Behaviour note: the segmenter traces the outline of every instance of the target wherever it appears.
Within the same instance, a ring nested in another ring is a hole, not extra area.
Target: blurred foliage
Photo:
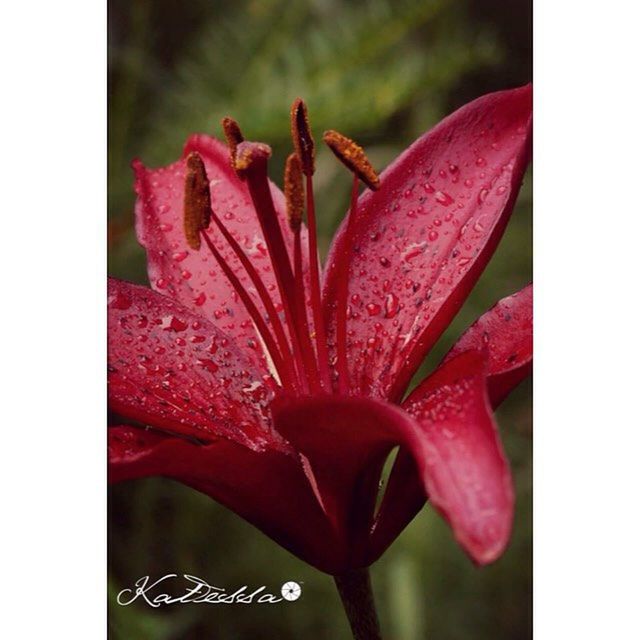
[[[273,178],[280,183],[280,168],[288,149],[288,107],[298,94],[307,100],[316,137],[326,128],[336,128],[364,143],[375,165],[381,168],[446,113],[485,92],[528,82],[531,75],[531,0],[515,0],[507,6],[497,0],[248,0],[192,0],[188,3],[154,0],[109,0],[109,270],[112,275],[146,283],[144,254],[134,237],[131,159],[138,155],[150,166],[174,161],[188,133],[202,131],[218,134],[220,117],[233,114],[249,137],[266,141],[274,147]],[[110,635],[115,640],[146,640],[290,638],[335,639],[350,637],[331,579],[304,565],[226,509],[182,485],[161,478],[112,486],[109,499]],[[387,638],[455,640],[462,639],[522,640],[531,637],[531,384],[523,384],[497,413],[517,486],[518,506],[512,543],[503,558],[492,566],[478,571],[453,541],[449,529],[427,506],[371,571]],[[141,606],[119,607],[113,595],[144,574],[159,576],[170,572],[193,573],[222,586],[264,584],[274,590],[289,579],[304,583],[303,597],[295,603],[245,608],[195,605],[156,610]],[[527,177],[513,219],[495,256],[463,309],[427,360],[419,376],[432,369],[463,329],[497,300],[531,280],[531,180]],[[316,185],[321,249],[324,254],[347,205],[350,180],[326,151],[319,151]]]

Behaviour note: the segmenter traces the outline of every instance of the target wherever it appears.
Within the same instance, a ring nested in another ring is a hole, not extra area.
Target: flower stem
[[[351,627],[354,640],[381,640],[380,629],[371,584],[370,574],[367,568],[353,570],[334,577],[335,582]]]

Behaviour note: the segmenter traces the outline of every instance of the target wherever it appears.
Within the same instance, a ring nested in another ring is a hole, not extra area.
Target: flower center
[[[293,104],[291,111],[291,128],[295,152],[288,157],[285,169],[284,187],[289,227],[293,235],[293,264],[288,252],[271,194],[267,171],[271,149],[265,144],[246,141],[237,123],[232,118],[224,118],[222,124],[229,148],[232,167],[240,178],[246,182],[265,240],[282,302],[284,322],[281,318],[263,280],[247,255],[211,206],[208,176],[202,159],[195,151],[188,156],[184,200],[184,227],[186,240],[191,248],[198,250],[203,240],[242,302],[254,324],[275,377],[283,388],[298,393],[333,392],[325,322],[323,315],[312,177],[315,169],[315,147],[304,102],[298,98]],[[346,250],[336,307],[336,364],[339,393],[347,394],[349,389],[346,332],[348,280],[354,222],[357,215],[358,186],[361,179],[371,189],[378,189],[379,180],[362,149],[351,140],[334,131],[325,132],[324,139],[333,152],[354,174],[351,202],[346,229]],[[239,260],[252,283],[264,308],[265,316],[213,242],[208,229],[211,219]],[[305,204],[305,190],[308,234],[309,268],[309,306],[303,269],[301,228]],[[308,305],[311,311],[312,333],[307,312]]]

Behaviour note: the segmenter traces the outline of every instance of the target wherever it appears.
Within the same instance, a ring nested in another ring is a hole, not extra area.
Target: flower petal
[[[391,448],[399,444],[411,453],[425,493],[451,526],[457,540],[476,563],[483,564],[493,561],[503,552],[510,535],[514,500],[509,468],[502,450],[486,393],[483,354],[470,350],[447,362],[412,394],[405,406],[406,412],[387,403],[359,398],[312,399],[293,401],[278,400],[274,408],[274,421],[277,429],[308,458],[324,502],[335,506],[333,512],[346,528],[353,523],[354,514],[360,518],[363,503],[368,507],[375,502],[374,479]],[[356,562],[369,565],[385,550],[379,539],[371,538],[371,546],[364,548],[361,534],[351,550]],[[313,429],[301,428],[312,421]]]
[[[531,373],[533,354],[533,286],[529,285],[516,293],[503,299],[471,325],[445,357],[445,362],[469,349],[478,349],[486,351],[488,363],[487,372],[487,384],[492,406],[497,407],[513,388]]]
[[[463,335],[445,357],[444,363],[470,349],[476,349],[484,353],[487,361],[486,383],[492,407],[496,408],[515,386],[531,373],[533,344],[532,335],[532,310],[533,286],[529,285],[520,291],[502,300],[475,322]],[[376,555],[380,555],[420,510],[425,500],[420,477],[410,454],[405,450],[401,450],[394,464],[372,537],[372,544],[376,549]]]
[[[297,457],[272,450],[257,452],[225,439],[221,439],[206,445],[198,445],[185,440],[133,427],[119,426],[109,428],[109,465],[110,481],[114,482],[148,476],[163,476],[172,478],[206,494],[244,518],[278,543],[307,562],[328,573],[339,572],[344,553],[309,484]]]
[[[338,280],[343,277],[345,255],[353,255],[349,276],[350,316],[348,321],[350,382],[353,389],[396,401],[401,398],[413,374],[428,351],[457,312],[491,256],[503,232],[514,204],[529,157],[531,118],[531,86],[489,94],[459,109],[418,140],[381,174],[381,188],[374,192],[368,191],[360,198],[352,243],[346,248],[344,223],[332,246],[325,285],[326,314],[334,315]],[[334,317],[329,318],[331,334],[335,333]]]
[[[194,314],[175,301],[148,288],[110,279],[108,286],[108,397],[111,410],[124,417],[173,432],[206,440],[212,437],[223,436],[255,449],[271,446],[287,449],[282,440],[271,430],[267,417],[267,405],[273,393],[257,367],[257,358],[246,350],[241,351],[232,340],[207,320]]]
[[[243,346],[257,342],[258,337],[251,320],[237,294],[220,269],[214,257],[203,247],[198,251],[188,248],[183,231],[183,211],[185,159],[190,152],[198,152],[204,161],[210,182],[211,202],[214,210],[253,262],[271,294],[277,309],[281,302],[265,241],[246,186],[231,169],[228,147],[214,138],[199,134],[190,137],[185,145],[182,158],[169,166],[156,169],[148,169],[139,160],[133,163],[136,178],[135,187],[138,198],[136,205],[136,230],[139,242],[147,249],[148,275],[152,287],[161,293],[175,298],[188,308],[209,319]],[[215,244],[249,292],[258,297],[254,287],[239,261],[212,222],[209,229]],[[277,187],[271,183],[271,190],[286,242],[292,248],[292,236],[286,222],[284,197]],[[306,271],[308,265],[308,253],[302,252]],[[302,228],[302,235],[306,240],[306,229]]]
[[[377,496],[379,478],[388,453],[412,428],[402,423],[413,421],[409,415],[391,404],[365,398],[332,395],[308,397],[279,397],[272,406],[275,427],[309,460],[308,474],[315,482],[317,494],[334,526],[349,543],[349,569],[369,565],[368,538]]]

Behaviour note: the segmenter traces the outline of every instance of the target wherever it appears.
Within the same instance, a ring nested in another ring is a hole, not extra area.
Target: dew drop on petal
[[[381,310],[381,306],[378,304],[374,303],[370,303],[366,305],[367,313],[368,311],[369,316],[374,316],[379,314]]]
[[[396,316],[399,310],[400,306],[398,297],[395,294],[391,293],[386,296],[385,302],[385,318],[392,318]]]

